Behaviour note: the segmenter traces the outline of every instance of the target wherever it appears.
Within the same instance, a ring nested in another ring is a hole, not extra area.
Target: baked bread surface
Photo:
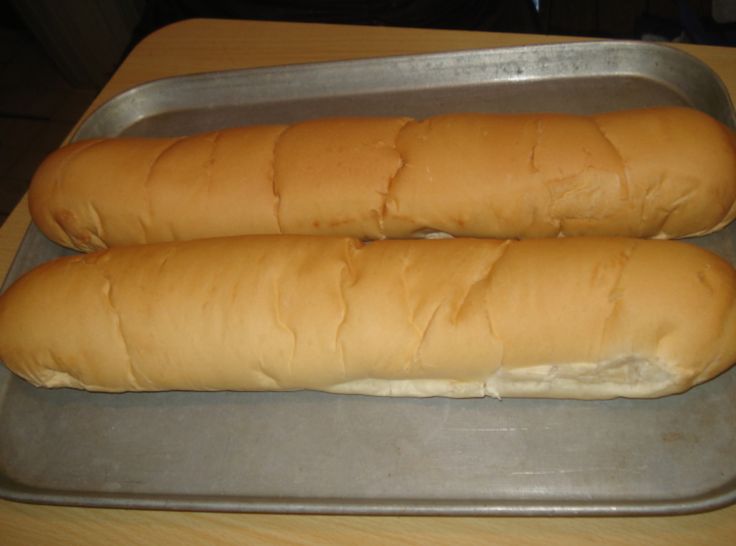
[[[683,391],[720,373],[736,361],[736,277],[733,267],[718,257],[689,243],[594,237],[508,241],[471,239],[383,241],[365,244],[353,238],[297,236],[249,236],[125,247],[50,261],[22,277],[0,297],[0,357],[12,371],[36,385],[105,391],[214,390],[315,390],[376,395],[474,397],[483,395],[595,399],[619,397],[654,397]]]
[[[28,199],[33,220],[48,237],[61,245],[87,251],[121,245],[250,234],[304,234],[350,236],[365,240],[418,237],[435,234],[472,237],[515,238],[587,235],[674,238],[702,235],[722,228],[736,217],[736,140],[730,129],[695,109],[669,107],[624,111],[588,116],[553,114],[449,114],[418,121],[407,117],[318,119],[290,125],[251,126],[180,138],[117,138],[80,142],[58,149],[41,164],[32,181]]]

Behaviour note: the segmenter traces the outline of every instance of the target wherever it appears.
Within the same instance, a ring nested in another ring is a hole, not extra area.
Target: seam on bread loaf
[[[219,141],[222,137],[223,131],[215,131],[214,136],[211,147],[209,157],[207,161],[206,178],[207,179],[206,186],[206,194],[209,195],[213,189],[213,177],[212,168],[215,160],[215,156],[217,149]]]
[[[118,333],[120,344],[124,348],[125,360],[127,363],[129,371],[128,376],[128,380],[134,390],[140,390],[144,385],[149,383],[145,381],[139,381],[135,363],[131,356],[129,346],[122,323],[120,314],[115,304],[112,293],[112,281],[108,275],[104,275],[104,284],[102,290],[109,306],[115,329]]]
[[[601,333],[598,343],[599,349],[599,353],[609,334],[609,331],[619,311],[619,303],[621,299],[621,295],[620,290],[626,269],[632,258],[638,244],[638,240],[632,240],[628,247],[622,250],[619,269],[615,281],[612,283],[608,298],[612,304],[610,310],[603,323],[603,327]]]
[[[396,202],[392,194],[395,182],[397,178],[406,165],[406,160],[402,155],[398,147],[398,142],[401,137],[403,131],[409,126],[416,124],[416,120],[407,119],[405,123],[398,130],[392,143],[392,146],[400,161],[400,163],[397,168],[390,176],[383,197],[383,202],[380,209],[380,213],[378,216],[378,220],[381,238],[386,238],[385,220],[387,213],[387,209],[389,202]],[[427,122],[431,123],[431,120]]]
[[[347,320],[349,311],[347,303],[346,293],[349,286],[353,285],[356,281],[355,271],[353,264],[354,253],[360,247],[356,245],[355,247],[349,247],[346,256],[346,263],[340,274],[339,281],[339,289],[341,308],[341,316],[335,331],[334,348],[339,354],[339,361],[341,365],[343,377],[347,378],[348,374],[344,347],[341,338],[341,332]]]
[[[154,205],[154,200],[152,197],[152,179],[157,166],[162,158],[179,144],[187,137],[179,137],[171,140],[169,144],[160,150],[153,158],[150,162],[142,184],[143,192],[146,197],[145,201],[146,205],[146,215],[141,217],[141,225],[144,235],[144,241],[147,242],[150,238],[149,226],[151,226],[155,218]]]
[[[621,190],[621,197],[626,200],[629,196],[629,192],[630,184],[628,171],[626,167],[626,163],[618,148],[608,136],[605,131],[601,126],[596,117],[592,117],[591,120],[592,121],[603,140],[608,144],[615,154],[620,163],[619,176],[619,182]]]
[[[278,153],[279,145],[284,134],[288,130],[288,126],[280,132],[274,141],[272,149],[272,156],[270,166],[270,184],[274,199],[273,211],[279,235],[284,233],[281,222],[280,211],[280,206],[281,198],[278,190],[278,186],[276,178],[276,158]]]

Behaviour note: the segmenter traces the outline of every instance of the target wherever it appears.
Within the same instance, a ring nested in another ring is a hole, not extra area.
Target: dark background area
[[[343,0],[283,0],[267,1],[217,0],[210,2],[203,0],[146,0],[139,35],[170,22],[195,16],[208,17],[316,22],[509,32],[579,35],[638,39],[644,32],[662,32],[664,37],[673,38],[684,32],[691,41],[701,43],[727,43],[728,26],[716,20],[734,0],[588,0],[456,0]]]
[[[38,43],[69,84],[79,87],[99,87],[108,79],[124,56],[144,37],[165,25],[191,18],[213,18],[311,22],[504,32],[534,33],[632,39],[669,40],[718,45],[736,45],[736,0],[0,0],[0,17],[4,28],[26,34]]]
[[[44,156],[57,147],[128,53],[142,38],[165,25],[191,18],[215,18],[332,23],[501,32],[534,33],[628,39],[675,41],[728,46],[736,46],[736,0],[538,0],[293,0],[0,0],[0,223],[24,193],[35,168]]]

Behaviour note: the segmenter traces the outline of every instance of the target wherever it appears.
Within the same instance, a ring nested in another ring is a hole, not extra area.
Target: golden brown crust
[[[736,215],[736,153],[732,131],[705,114],[689,108],[657,108],[587,116],[552,114],[456,114],[439,116],[420,122],[404,118],[347,118],[316,120],[289,126],[248,127],[178,139],[121,139],[70,145],[50,155],[33,178],[29,201],[34,222],[55,242],[87,251],[108,246],[231,235],[281,233],[355,236],[362,239],[403,238],[438,232],[461,236],[504,238],[549,237],[564,235],[608,235],[653,238],[675,238],[706,234],[727,225]]]
[[[282,233],[354,236],[367,239],[379,239],[384,237],[382,221],[384,203],[391,181],[402,166],[402,159],[395,147],[395,142],[403,126],[408,122],[409,118],[346,118],[310,121],[295,125],[286,130],[279,140],[275,156],[274,185],[279,196],[279,219]]]
[[[356,239],[300,236],[252,236],[115,248],[99,253],[64,258],[44,265],[20,279],[0,297],[0,356],[11,370],[37,385],[107,391],[144,390],[271,390],[304,389],[384,395],[433,396],[530,396],[578,398],[651,397],[683,391],[722,372],[736,360],[736,272],[717,256],[687,243],[595,237],[509,241],[471,239],[382,241],[363,245]]]

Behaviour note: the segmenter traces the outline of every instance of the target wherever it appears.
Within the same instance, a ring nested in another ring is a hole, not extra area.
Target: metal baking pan
[[[34,388],[0,368],[0,496],[37,503],[195,510],[306,513],[496,515],[667,514],[710,510],[736,501],[736,369],[682,395],[655,400],[573,401],[506,399],[394,399],[315,393],[154,393],[103,394]],[[671,48],[642,43],[600,42],[474,51],[213,73],[157,81],[134,88],[105,104],[82,125],[74,139],[121,135],[175,135],[239,124],[294,121],[317,116],[403,114],[420,117],[448,111],[560,111],[584,113],[656,105],[692,105],[735,127],[733,108],[722,83],[702,62]],[[33,265],[65,253],[31,228],[25,237],[6,284]],[[691,241],[716,251],[736,264],[736,226],[712,236]]]

